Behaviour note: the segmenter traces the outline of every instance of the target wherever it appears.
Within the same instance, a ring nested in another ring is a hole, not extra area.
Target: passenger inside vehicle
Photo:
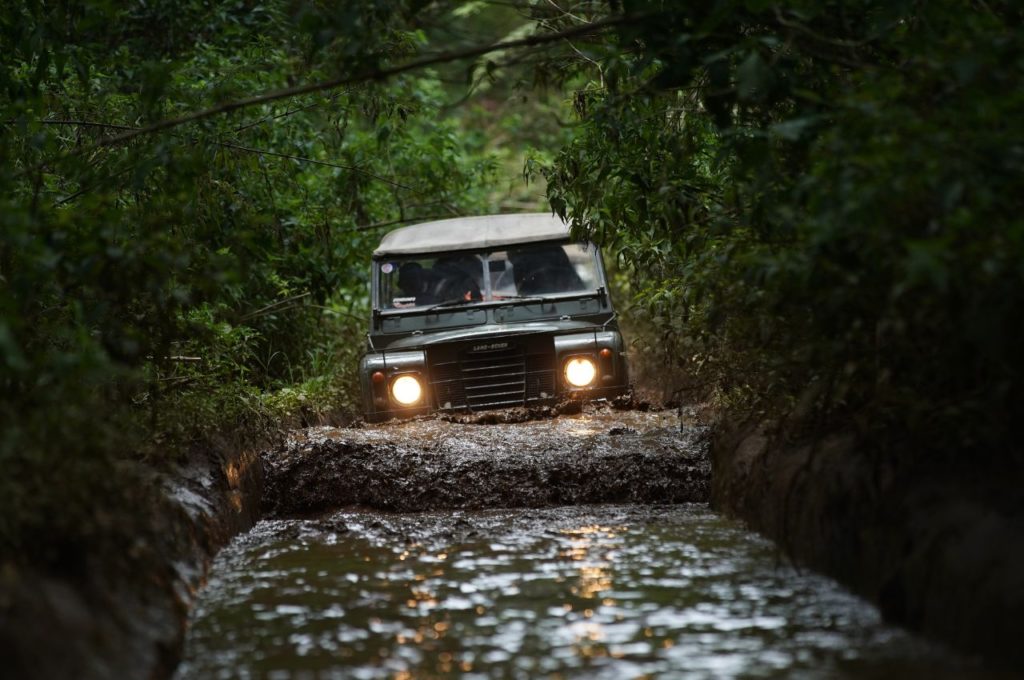
[[[582,290],[584,285],[564,249],[558,245],[550,245],[509,252],[509,259],[513,266],[513,273],[518,294],[529,295],[570,292]]]
[[[432,273],[438,278],[434,289],[435,295],[439,301],[457,300],[476,301],[482,300],[481,288],[477,280],[482,274],[482,264],[480,259],[473,255],[443,257],[437,260],[432,269]]]

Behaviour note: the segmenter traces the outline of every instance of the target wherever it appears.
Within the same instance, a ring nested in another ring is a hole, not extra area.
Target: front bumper
[[[371,353],[363,358],[360,369],[364,410],[368,420],[377,421],[393,417],[408,417],[436,411],[474,411],[549,403],[569,398],[585,400],[614,397],[628,389],[628,378],[621,335],[616,331],[597,331],[559,335],[503,336],[432,345],[428,344],[421,348]],[[597,373],[594,381],[586,387],[573,387],[565,381],[563,368],[566,361],[577,357],[587,357],[596,363]],[[397,403],[390,392],[390,386],[401,375],[411,375],[418,378],[423,389],[420,401],[407,407]]]

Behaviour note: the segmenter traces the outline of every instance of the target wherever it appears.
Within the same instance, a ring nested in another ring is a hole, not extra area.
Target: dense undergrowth
[[[641,352],[688,375],[683,387],[708,391],[734,415],[799,411],[819,429],[851,427],[897,462],[955,460],[982,464],[982,469],[1023,463],[1018,410],[1024,394],[1024,355],[1019,351],[1024,303],[1024,13],[1011,2],[863,2],[625,3],[626,8],[652,18],[619,31],[619,43],[603,46],[575,100],[580,130],[552,163],[536,163],[527,169],[547,179],[550,203],[578,229],[603,243],[634,271],[635,296],[650,332],[641,341]]]
[[[638,355],[740,415],[790,410],[797,403],[820,424],[853,427],[904,459],[943,454],[997,465],[1022,458],[1016,407],[1021,400],[1024,285],[1024,37],[1021,10],[1009,2],[667,2],[655,0],[501,3],[382,0],[354,3],[76,0],[62,3],[13,3],[0,10],[0,453],[0,559],[54,565],[110,534],[111,519],[155,496],[143,472],[219,435],[260,438],[283,424],[309,422],[353,408],[355,364],[363,345],[368,256],[384,228],[420,219],[536,208],[536,184],[511,184],[504,176],[533,145],[524,174],[545,182],[549,206],[604,246],[624,278]],[[502,38],[517,46],[487,51]]]
[[[263,104],[155,133],[134,134],[154,122],[290,85],[381,67],[430,48],[429,31],[386,3],[192,2],[13,3],[0,11],[0,235],[0,520],[0,559],[80,571],[85,555],[108,548],[121,555],[158,496],[149,469],[164,466],[217,437],[254,442],[286,427],[352,414],[358,395],[354,371],[364,344],[369,254],[389,224],[497,210],[496,172],[504,156],[491,151],[485,131],[466,127],[443,110],[450,98],[438,70],[423,70],[378,83],[371,80]]]

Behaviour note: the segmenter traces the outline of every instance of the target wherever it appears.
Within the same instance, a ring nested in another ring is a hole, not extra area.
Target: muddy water
[[[825,578],[785,565],[771,544],[698,504],[647,503],[508,509],[448,509],[411,513],[348,508],[309,517],[267,520],[230,544],[218,557],[194,613],[179,678],[475,678],[788,677],[827,678],[985,677],[980,669],[879,620],[878,612]],[[642,446],[646,432],[668,433],[670,414],[591,414],[520,424],[513,432],[526,450],[564,437],[631,436]],[[444,447],[439,423],[414,423],[365,431],[362,436],[395,442],[395,429],[409,434],[428,429]],[[506,425],[463,425],[447,429],[467,441],[493,441]],[[316,431],[301,435],[298,440],[351,439],[353,433]]]

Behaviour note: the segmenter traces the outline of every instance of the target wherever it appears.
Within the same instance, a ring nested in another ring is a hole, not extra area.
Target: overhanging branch
[[[367,82],[384,80],[393,76],[434,65],[478,57],[491,52],[547,44],[604,30],[611,27],[633,23],[643,19],[646,15],[637,14],[613,17],[569,28],[558,32],[532,36],[525,38],[443,52],[390,67],[370,69],[365,71],[328,80],[275,90],[250,97],[222,103],[212,107],[155,122],[149,125],[100,139],[89,146],[80,148],[61,156],[42,162],[43,166],[72,157],[90,153],[102,147],[118,145],[140,137],[230,112],[261,104],[349,85]]]
[[[254,148],[229,142],[217,141],[211,141],[215,145],[244,152],[285,159],[344,170],[364,175],[395,187],[416,192],[414,188],[355,166],[339,164],[321,160],[308,158],[285,153]]]
[[[344,170],[369,177],[380,182],[416,193],[423,193],[413,187],[377,174],[356,166],[341,164],[269,150],[256,148],[226,141],[192,139],[193,142],[204,142],[218,146],[248,153],[285,159]],[[35,122],[44,125],[55,125],[105,128],[132,131],[142,130],[142,128],[120,124],[86,120],[43,119]],[[59,201],[55,205],[60,206],[78,197],[93,187],[89,186]],[[106,179],[120,175],[133,168],[126,168]],[[13,121],[4,121],[8,124],[13,124]]]

